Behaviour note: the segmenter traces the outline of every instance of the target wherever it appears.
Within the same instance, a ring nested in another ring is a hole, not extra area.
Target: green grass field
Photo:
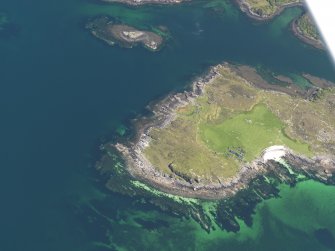
[[[235,149],[240,148],[243,150],[244,154],[243,160],[252,161],[255,157],[260,155],[263,150],[268,147],[274,145],[285,145],[296,151],[306,154],[310,154],[308,145],[289,139],[284,133],[284,124],[263,104],[258,104],[249,112],[242,113],[235,116],[218,125],[204,124],[200,126],[200,133],[203,140],[211,150],[221,153],[227,153],[227,149]]]

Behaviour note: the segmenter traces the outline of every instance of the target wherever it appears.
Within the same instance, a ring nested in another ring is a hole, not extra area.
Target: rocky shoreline
[[[152,128],[162,128],[166,126],[175,119],[177,108],[193,102],[200,95],[204,92],[204,87],[209,84],[220,75],[219,71],[220,67],[231,67],[227,64],[212,67],[205,76],[194,81],[191,90],[180,93],[170,95],[165,98],[151,107],[152,111],[154,115],[150,118],[137,121],[137,135],[133,141],[125,144],[106,144],[103,148],[116,148],[125,161],[127,170],[131,176],[160,190],[168,193],[186,197],[205,199],[221,199],[230,197],[239,191],[247,188],[250,182],[257,177],[272,172],[280,176],[281,170],[288,167],[294,169],[293,171],[325,183],[332,183],[334,180],[333,175],[335,172],[335,156],[319,156],[311,159],[294,153],[289,149],[283,148],[284,153],[279,159],[266,157],[271,149],[266,149],[260,157],[250,163],[243,165],[237,175],[234,177],[209,183],[208,181],[196,180],[189,179],[181,174],[175,173],[171,175],[157,170],[144,156],[143,151],[149,144],[151,139],[149,133]],[[284,176],[280,179],[286,180]]]
[[[305,43],[310,45],[318,49],[325,50],[325,47],[321,40],[317,40],[310,37],[305,36],[301,30],[299,28],[298,23],[298,19],[300,18],[296,18],[292,23],[291,25],[291,29],[295,36],[299,38],[299,39]]]

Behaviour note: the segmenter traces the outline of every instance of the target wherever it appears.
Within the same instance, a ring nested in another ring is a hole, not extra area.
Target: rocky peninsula
[[[304,42],[313,46],[316,48],[321,49],[325,49],[323,42],[322,42],[320,34],[312,18],[309,13],[304,13],[304,14],[292,22],[292,30],[296,36]]]
[[[127,171],[132,177],[167,193],[187,197],[205,199],[221,199],[228,198],[245,189],[258,177],[271,173],[283,180],[290,179],[284,173],[288,170],[325,183],[334,183],[335,163],[335,91],[329,82],[322,81],[312,76],[315,86],[307,90],[302,90],[287,82],[283,85],[273,85],[264,80],[252,67],[224,64],[212,68],[205,76],[196,80],[191,86],[191,90],[171,95],[150,107],[154,116],[137,120],[136,124],[137,134],[133,141],[124,143],[107,144],[102,147],[106,152],[116,148],[125,161]],[[105,169],[110,161],[102,160],[98,166]]]
[[[247,15],[253,19],[261,21],[269,20],[278,15],[284,10],[291,7],[298,6],[303,6],[303,1],[301,0],[284,0],[280,1],[274,0],[276,1],[268,0],[235,0],[236,4],[238,5],[242,12],[246,13]]]
[[[281,12],[287,8],[298,6],[304,6],[303,0],[288,0],[280,1],[260,0],[262,1],[254,0],[235,0],[241,11],[247,14],[251,18],[255,20],[262,21],[270,20],[281,13]],[[306,10],[303,14],[292,22],[291,28],[294,34],[302,41],[319,49],[324,49],[324,45],[321,39],[321,37],[315,24],[310,14]]]
[[[139,44],[148,49],[152,51],[158,51],[161,47],[163,43],[163,37],[153,32],[149,31],[140,30],[130,26],[122,24],[115,23],[107,17],[103,16],[95,19],[87,24],[86,28],[90,30],[91,34],[100,39],[104,41],[109,45],[113,45],[116,43],[123,47],[130,48]]]

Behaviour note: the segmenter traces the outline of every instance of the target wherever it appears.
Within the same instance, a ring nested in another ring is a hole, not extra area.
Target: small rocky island
[[[304,42],[313,46],[316,48],[320,49],[324,49],[324,45],[319,32],[314,22],[314,21],[309,13],[304,13],[303,15],[292,22],[292,29],[295,35],[299,38]]]
[[[133,27],[123,24],[115,23],[107,17],[100,17],[89,22],[85,27],[90,30],[91,34],[100,39],[104,41],[109,45],[113,45],[116,43],[123,47],[130,48],[139,44],[152,51],[158,51],[161,47],[163,43],[163,37],[153,32],[149,31],[139,30]]]

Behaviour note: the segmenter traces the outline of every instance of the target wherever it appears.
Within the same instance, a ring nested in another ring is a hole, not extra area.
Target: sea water
[[[181,90],[210,66],[225,61],[262,67],[280,74],[299,74],[305,72],[334,81],[335,74],[327,53],[303,44],[291,33],[289,23],[302,12],[300,8],[289,9],[271,22],[260,23],[252,21],[227,1],[202,1],[172,6],[150,6],[130,8],[117,4],[109,5],[87,0],[60,0],[56,1],[36,0],[0,0],[0,12],[6,13],[14,28],[0,37],[0,64],[1,164],[0,187],[1,194],[0,217],[0,250],[11,251],[144,250],[334,250],[335,225],[333,218],[335,207],[334,188],[313,182],[304,182],[293,188],[282,186],[281,199],[272,199],[259,204],[254,216],[254,225],[250,228],[242,225],[242,230],[236,234],[228,233],[217,229],[208,234],[193,220],[179,217],[134,199],[111,193],[104,188],[105,177],[100,177],[92,167],[99,156],[99,144],[124,127],[127,120],[141,113],[149,102],[165,95],[170,91]],[[84,28],[86,20],[99,15],[110,15],[122,22],[142,28],[148,28],[160,25],[167,27],[170,37],[161,51],[153,53],[140,47],[129,49],[109,46],[90,35]]]

